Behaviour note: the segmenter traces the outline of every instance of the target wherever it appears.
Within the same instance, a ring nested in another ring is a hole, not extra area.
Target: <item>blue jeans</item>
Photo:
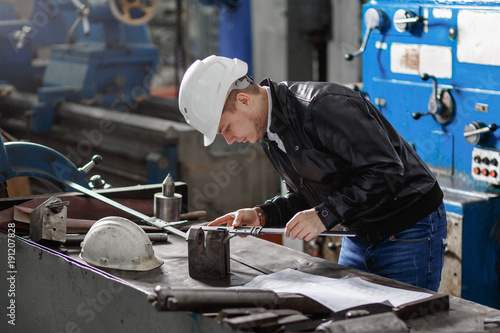
[[[435,291],[439,288],[444,258],[444,251],[446,246],[447,228],[446,212],[442,202],[439,207],[429,215],[411,227],[377,244],[371,245],[364,244],[354,237],[343,237],[342,245],[338,264],[351,267],[413,285]]]

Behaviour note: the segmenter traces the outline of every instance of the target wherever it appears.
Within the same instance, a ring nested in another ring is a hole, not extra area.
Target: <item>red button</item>
[[[476,168],[473,169],[473,172],[476,174],[480,174],[480,169],[476,167]]]
[[[497,172],[495,171],[491,171],[490,174],[491,177],[496,177],[497,176]]]
[[[489,173],[487,169],[483,169],[481,173],[485,176],[488,176],[488,172]]]

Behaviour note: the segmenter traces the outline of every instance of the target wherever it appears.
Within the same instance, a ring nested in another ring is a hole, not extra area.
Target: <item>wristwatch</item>
[[[254,207],[254,208],[257,212],[258,216],[260,220],[260,226],[264,226],[266,222],[266,216],[264,211],[259,207]]]

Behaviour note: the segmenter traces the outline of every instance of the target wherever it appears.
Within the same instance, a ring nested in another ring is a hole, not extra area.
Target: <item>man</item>
[[[270,160],[291,191],[284,196],[273,198],[261,205],[232,212],[213,221],[209,225],[264,225],[268,227],[285,227],[285,237],[310,240],[322,232],[338,225],[356,234],[355,238],[344,237],[338,263],[432,290],[437,291],[440,282],[447,228],[446,215],[442,201],[443,194],[434,176],[425,164],[376,108],[359,93],[339,84],[314,82],[276,82],[266,79],[257,86],[247,74],[247,66],[242,60],[211,56],[201,61],[195,61],[186,72],[180,86],[179,107],[187,122],[204,135],[205,146],[211,144],[217,134],[222,134],[228,143],[239,142],[259,142]]]

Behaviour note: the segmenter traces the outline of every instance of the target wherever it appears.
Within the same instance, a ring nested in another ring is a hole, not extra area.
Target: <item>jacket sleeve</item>
[[[327,151],[343,161],[345,170],[335,170],[348,176],[338,189],[328,194],[326,200],[315,207],[316,211],[326,228],[330,229],[341,222],[343,226],[349,227],[355,225],[357,218],[369,215],[373,211],[379,209],[383,202],[395,199],[394,195],[403,185],[404,166],[398,154],[405,150],[403,140],[396,131],[373,105],[364,99],[359,93],[346,90],[345,94],[328,94],[318,99],[313,106],[311,121],[305,131],[314,143],[316,149]]]
[[[285,196],[277,196],[268,200],[263,204],[258,206],[263,210],[266,215],[266,222],[265,226],[273,228],[278,227],[285,227],[287,222],[298,212],[311,208],[300,195],[297,194],[290,190]]]

